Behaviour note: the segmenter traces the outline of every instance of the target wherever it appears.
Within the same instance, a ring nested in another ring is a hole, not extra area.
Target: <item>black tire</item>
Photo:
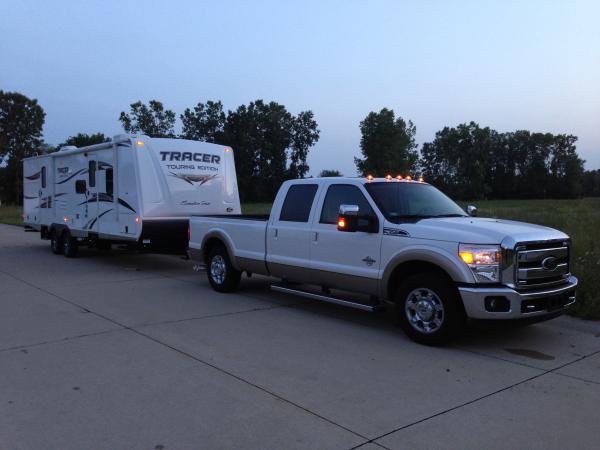
[[[76,239],[72,237],[69,231],[64,231],[61,237],[62,239],[63,255],[68,258],[73,258],[77,255],[78,251],[78,243]]]
[[[58,234],[56,230],[52,230],[50,233],[50,245],[51,251],[55,254],[59,255],[63,253],[63,245],[61,237],[62,236]]]
[[[448,278],[441,273],[429,272],[410,276],[400,284],[395,296],[395,303],[396,317],[401,328],[413,340],[424,345],[438,346],[447,344],[460,334],[465,329],[466,317],[460,297],[456,288]]]
[[[241,272],[236,270],[232,265],[229,256],[225,247],[221,245],[216,245],[210,250],[208,259],[207,272],[208,281],[213,289],[219,292],[233,292],[239,287],[241,276]]]

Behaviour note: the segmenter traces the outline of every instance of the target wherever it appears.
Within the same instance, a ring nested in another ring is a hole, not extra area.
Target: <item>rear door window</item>
[[[279,221],[301,222],[308,222],[313,202],[318,188],[318,184],[298,184],[290,187],[286,195],[281,211]]]

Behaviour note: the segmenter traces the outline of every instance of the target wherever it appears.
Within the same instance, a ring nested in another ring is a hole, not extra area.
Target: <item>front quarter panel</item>
[[[475,283],[474,277],[468,267],[458,259],[458,243],[453,242],[417,239],[394,233],[384,235],[382,249],[382,267],[381,298],[388,299],[387,287],[394,271],[400,264],[412,261],[426,262],[437,266],[448,274],[452,280],[458,283]]]

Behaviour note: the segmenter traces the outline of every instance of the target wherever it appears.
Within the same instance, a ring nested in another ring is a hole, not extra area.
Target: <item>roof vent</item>
[[[61,152],[68,151],[77,150],[77,148],[78,147],[70,145],[72,146],[67,146],[61,147],[59,151]]]

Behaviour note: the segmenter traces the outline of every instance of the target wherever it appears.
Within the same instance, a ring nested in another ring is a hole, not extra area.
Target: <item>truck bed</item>
[[[231,219],[249,220],[262,221],[268,221],[270,216],[267,214],[225,214],[221,215],[194,215],[191,217],[208,218]]]

